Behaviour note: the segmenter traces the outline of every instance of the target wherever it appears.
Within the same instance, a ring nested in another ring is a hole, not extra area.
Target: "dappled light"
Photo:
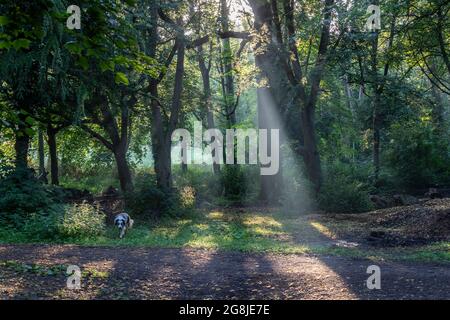
[[[322,234],[332,239],[336,239],[336,234],[335,234],[328,228],[324,225],[318,222],[312,222],[310,223],[312,227]]]
[[[258,315],[249,300],[354,299],[450,299],[450,4],[449,0],[368,1],[344,0],[79,0],[1,1],[0,6],[0,300],[33,299],[174,300],[175,307],[165,313],[168,318],[214,318],[227,312],[198,304],[190,300],[247,300],[227,306],[231,317],[275,316],[271,304],[261,304]]]

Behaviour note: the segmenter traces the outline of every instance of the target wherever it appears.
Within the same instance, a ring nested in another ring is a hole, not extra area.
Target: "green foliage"
[[[179,190],[179,199],[181,208],[187,210],[192,209],[195,207],[196,203],[196,189],[191,186],[185,186]]]
[[[53,187],[44,185],[35,178],[31,170],[12,171],[4,178],[0,180],[0,222],[5,230],[16,230],[24,233],[27,239],[34,240],[57,239],[72,237],[84,237],[100,235],[104,227],[104,215],[100,213],[97,209],[87,204],[64,205],[61,201],[65,198],[65,193],[63,189]]]
[[[61,201],[57,194],[50,188],[46,187],[34,177],[32,172],[28,170],[21,170],[19,171],[14,171],[4,178],[0,180],[0,220],[4,223],[16,227],[22,227],[26,220],[30,218],[34,214],[38,212],[45,212]]]
[[[129,85],[129,81],[127,77],[124,73],[120,72],[117,72],[115,76],[115,81],[118,85],[119,84]]]
[[[431,124],[424,121],[410,121],[405,123],[396,123],[391,126],[389,137],[390,139],[389,147],[386,158],[388,167],[392,169],[394,183],[398,186],[405,188],[424,188],[435,185],[445,185],[450,183],[449,175],[450,171],[448,164],[450,160],[448,142],[446,137],[436,135]]]
[[[89,191],[92,195],[99,195],[110,186],[119,189],[119,183],[117,178],[111,170],[105,171],[101,170],[99,175],[89,175],[85,173],[78,173],[78,177],[71,176],[67,173],[61,177],[60,182],[65,188],[80,190],[85,190]]]
[[[246,194],[247,189],[246,186],[247,181],[246,180],[244,171],[240,166],[236,165],[230,166],[232,165],[225,165],[221,171],[221,182],[223,187],[225,191],[224,194],[225,198],[231,201],[238,203],[242,201]]]
[[[44,211],[39,211],[32,213],[19,230],[20,230],[28,241],[37,241],[56,240],[60,239],[59,228],[62,218],[65,209],[63,205],[55,205],[50,207],[49,207]]]
[[[134,190],[126,195],[126,204],[133,216],[152,219],[156,218],[160,218],[164,216],[180,217],[191,213],[197,204],[197,189],[186,180],[171,190],[161,190],[156,185],[156,178],[154,174],[142,172],[136,175]]]
[[[32,214],[20,230],[25,236],[28,241],[45,241],[49,240],[64,241],[70,239],[85,239],[103,235],[106,227],[105,222],[105,215],[92,205],[83,203],[83,204],[62,205],[52,206],[45,211],[37,212]]]
[[[103,234],[105,230],[105,215],[100,212],[99,208],[88,204],[75,204],[70,206],[67,206],[61,221],[58,226],[59,233],[62,237],[75,238],[86,238],[98,236]]]
[[[207,168],[201,167],[190,166],[187,172],[182,172],[179,168],[174,168],[173,174],[176,188],[181,190],[186,187],[190,187],[194,189],[196,194],[196,198],[199,203],[205,201],[209,202],[213,202],[216,197],[221,193],[222,188],[220,179],[220,175],[215,175],[212,171],[210,167]]]
[[[160,217],[165,214],[170,214],[175,213],[178,206],[178,200],[174,192],[163,191],[157,188],[156,183],[156,179],[153,174],[143,173],[136,177],[134,190],[126,195],[126,204],[133,216],[139,216],[145,218],[155,218]]]
[[[60,160],[61,181],[64,185],[99,192],[110,185],[118,186],[112,143],[120,137],[130,146],[129,160],[133,170],[143,157],[151,129],[159,128],[158,119],[148,106],[157,102],[162,114],[163,131],[167,128],[165,119],[179,118],[176,124],[189,129],[194,119],[206,120],[208,107],[218,128],[253,128],[257,120],[258,95],[254,89],[257,70],[254,59],[240,41],[233,39],[225,45],[216,39],[195,50],[189,47],[191,41],[216,32],[218,2],[210,1],[190,6],[185,2],[98,0],[78,0],[74,3],[83,8],[82,30],[68,30],[65,26],[67,0],[36,0],[32,1],[3,1],[0,5],[0,220],[13,228],[25,228],[27,232],[49,237],[53,234],[84,234],[82,229],[64,232],[57,219],[69,219],[74,212],[62,210],[57,190],[42,185],[28,173],[11,172],[14,156],[14,138],[26,135],[33,139],[37,128],[70,126],[58,133],[58,156]],[[401,28],[398,20],[390,47],[388,22],[379,35],[379,48],[371,48],[374,34],[363,32],[367,3],[337,1],[333,8],[337,14],[336,28],[344,31],[338,38],[333,32],[321,79],[315,117],[315,127],[322,163],[325,168],[325,181],[319,197],[319,205],[328,211],[358,212],[370,209],[368,184],[373,182],[373,162],[374,124],[379,128],[381,145],[381,186],[385,189],[408,189],[450,184],[448,132],[447,97],[438,90],[448,91],[448,65],[441,56],[448,50],[448,4],[441,0],[431,3],[415,0],[402,3],[390,0],[385,2],[384,13],[387,18],[408,16],[411,21]],[[260,179],[256,167],[227,165],[215,176],[210,168],[189,166],[188,173],[174,169],[175,190],[158,190],[153,175],[137,175],[135,192],[125,196],[133,215],[148,217],[179,215],[204,202],[226,205],[245,205],[257,198]],[[283,39],[296,38],[300,59],[305,63],[304,78],[306,88],[314,81],[316,58],[323,7],[306,0],[292,10],[294,24],[301,27],[295,35],[285,35],[287,18],[280,21]],[[281,201],[285,209],[309,211],[312,196],[307,181],[302,176],[299,152],[287,160],[283,157],[283,195]],[[273,95],[286,95],[275,111],[285,122],[297,147],[305,142],[300,125],[302,105],[295,96],[299,91],[294,87],[283,89]],[[180,112],[173,112],[177,58],[173,39],[180,30],[167,20],[180,21],[191,15],[190,23],[182,25],[189,51],[185,60]],[[202,88],[205,72],[199,70],[199,57],[208,62],[210,88]],[[167,18],[151,22],[150,6],[157,3]],[[236,123],[232,124],[223,100],[236,101]],[[228,96],[221,83],[228,76],[233,76],[234,93]],[[162,70],[156,97],[148,90],[151,78],[158,79]],[[379,119],[373,119],[377,91],[381,95],[378,107]],[[31,166],[36,165],[35,144],[29,152]],[[233,70],[228,74],[224,67],[223,62],[232,62]],[[248,28],[246,19],[242,19],[242,28]],[[283,6],[279,6],[281,16],[285,15]],[[272,86],[279,80],[267,83]]]
[[[373,207],[369,197],[369,193],[370,189],[366,183],[353,179],[355,175],[349,174],[352,168],[349,169],[339,164],[335,164],[330,167],[325,177],[323,185],[318,196],[318,202],[321,209],[333,213],[357,213],[370,211]]]

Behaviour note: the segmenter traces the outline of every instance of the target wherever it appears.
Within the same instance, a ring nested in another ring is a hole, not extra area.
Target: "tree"
[[[159,17],[167,24],[173,28],[175,33],[175,42],[164,65],[164,70],[155,78],[148,79],[148,90],[150,97],[150,104],[152,124],[151,129],[152,133],[151,138],[155,169],[157,180],[157,184],[160,189],[170,192],[173,184],[172,180],[171,157],[171,141],[172,133],[178,124],[181,107],[181,99],[183,87],[184,66],[186,45],[186,41],[183,27],[180,18],[175,22],[168,16],[164,12],[157,1],[149,1],[148,6],[146,2],[142,4],[148,9],[149,15],[149,21],[148,26],[144,32],[148,35],[145,52],[148,56],[156,60],[157,59],[158,33],[158,26],[157,24]],[[170,115],[166,117],[165,109],[159,98],[158,86],[164,78],[165,72],[176,55],[177,62],[172,99],[170,109],[169,107]]]
[[[302,142],[297,150],[304,160],[307,176],[315,187],[316,191],[319,191],[322,179],[321,162],[317,142],[315,123],[315,110],[320,90],[320,83],[322,79],[327,59],[328,48],[330,44],[330,27],[334,2],[330,0],[325,1],[322,13],[321,30],[319,35],[319,42],[314,67],[308,76],[303,70],[296,41],[297,35],[294,17],[295,11],[295,2],[288,0],[282,2],[285,21],[281,21],[277,1],[267,1],[249,0],[255,16],[255,26],[258,36],[256,40],[256,62],[262,72],[262,79],[267,79],[271,89],[268,94],[274,97],[276,105],[286,108],[287,104],[280,96],[290,96],[284,87],[287,80],[294,92],[293,98],[300,111],[300,119],[302,137],[293,137],[298,141]],[[259,94],[264,100],[266,96],[260,89]],[[285,110],[281,109],[280,114],[290,114]],[[308,56],[307,67],[310,62]]]

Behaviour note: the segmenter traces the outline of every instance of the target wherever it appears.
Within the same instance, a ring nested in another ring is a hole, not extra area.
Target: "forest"
[[[5,282],[0,281],[0,299],[31,297],[81,298],[69,290],[56,296],[61,266],[82,263],[84,257],[104,256],[122,264],[139,262],[138,246],[157,251],[151,265],[167,258],[182,274],[185,264],[193,263],[185,287],[178,288],[176,297],[189,298],[357,298],[412,297],[395,286],[378,293],[344,284],[336,260],[321,262],[328,267],[345,290],[336,292],[319,283],[315,292],[305,292],[298,283],[285,287],[286,273],[273,273],[275,291],[257,285],[260,275],[253,269],[242,272],[254,281],[246,285],[237,278],[215,279],[223,289],[213,293],[190,288],[200,281],[197,260],[215,271],[223,260],[228,273],[239,274],[228,256],[235,252],[252,257],[262,265],[302,265],[305,254],[381,261],[412,262],[413,274],[424,278],[423,263],[434,263],[442,278],[425,278],[421,298],[449,298],[450,224],[450,1],[444,0],[84,0],[4,0],[0,2],[0,271],[5,271]],[[104,287],[98,296],[89,285],[83,288],[82,298],[125,298],[107,284],[113,273],[98,266],[86,273],[92,282]],[[128,298],[174,298],[173,294],[159,277],[154,291],[127,286],[123,291]],[[50,267],[38,259],[58,254],[74,245],[81,249],[78,263],[57,258]],[[54,276],[44,290],[37,286],[12,290],[19,273],[32,280]],[[114,224],[118,214],[125,212],[135,221],[122,240]],[[348,274],[366,276],[348,259]],[[130,262],[122,261],[117,252],[130,252]],[[401,266],[386,270],[395,279]],[[258,255],[283,254],[279,261],[273,256]],[[37,256],[32,264],[27,258]]]

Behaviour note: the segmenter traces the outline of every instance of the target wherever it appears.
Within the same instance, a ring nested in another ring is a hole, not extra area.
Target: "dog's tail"
[[[129,227],[132,228],[134,224],[134,220],[132,219],[130,219],[129,223]]]

